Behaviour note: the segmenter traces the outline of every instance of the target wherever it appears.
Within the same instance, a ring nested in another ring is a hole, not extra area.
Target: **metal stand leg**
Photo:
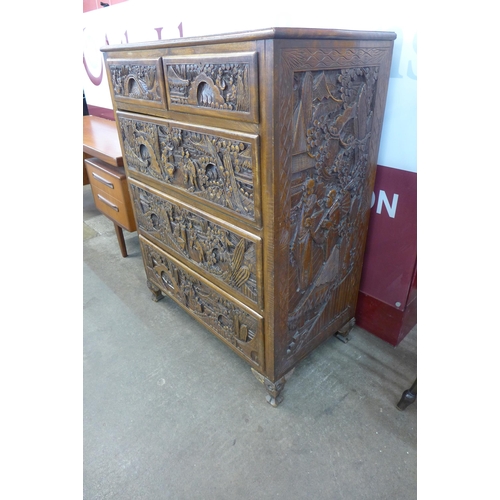
[[[399,402],[397,404],[397,408],[402,411],[404,410],[411,404],[416,400],[417,394],[417,380],[416,378],[413,384],[410,389],[404,391]]]

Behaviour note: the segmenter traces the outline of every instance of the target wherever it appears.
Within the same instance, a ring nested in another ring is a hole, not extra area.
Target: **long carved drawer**
[[[146,183],[150,179],[173,193],[181,193],[221,212],[261,224],[260,201],[260,179],[258,159],[258,136],[186,124],[158,118],[146,117],[130,113],[118,112],[118,127],[121,134],[124,148],[124,157],[129,175],[135,176]]]
[[[127,60],[115,59],[110,59],[106,62],[114,99],[118,106],[122,103],[126,103],[137,104],[150,107],[166,109],[166,99],[165,88],[161,58],[155,58],[153,59]]]
[[[188,263],[203,275],[231,294],[238,294],[239,300],[254,308],[263,308],[262,287],[262,246],[260,238],[201,212],[188,205],[132,180],[130,186],[134,206],[139,229],[157,244]]]
[[[257,53],[252,52],[226,54],[177,56],[163,57],[163,62],[166,85],[168,108],[172,110],[210,116],[216,116],[243,121],[258,123],[258,82]]]
[[[263,318],[216,287],[199,275],[190,270],[179,261],[168,255],[141,235],[139,237],[147,278],[151,286],[156,287],[179,303],[182,307],[251,364],[264,371],[264,347]]]

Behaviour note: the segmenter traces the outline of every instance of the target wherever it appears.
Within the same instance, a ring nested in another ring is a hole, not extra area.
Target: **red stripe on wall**
[[[107,5],[111,6],[128,0],[83,0],[83,13],[94,10],[102,8],[104,8],[105,7],[101,5],[101,1],[103,3],[109,4]]]

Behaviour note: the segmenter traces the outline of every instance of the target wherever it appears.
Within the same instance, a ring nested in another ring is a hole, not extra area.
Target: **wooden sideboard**
[[[104,47],[103,52],[139,234],[148,285],[155,301],[168,295],[246,361],[268,392],[267,401],[275,407],[281,402],[283,388],[298,362],[332,334],[346,335],[353,326],[393,48],[395,33],[285,28],[275,28],[255,31]]]
[[[83,116],[83,143],[84,185],[90,183],[96,208],[113,222],[122,257],[127,257],[127,252],[123,229],[132,232],[136,232],[136,224],[123,163],[121,147],[115,122],[91,115]]]

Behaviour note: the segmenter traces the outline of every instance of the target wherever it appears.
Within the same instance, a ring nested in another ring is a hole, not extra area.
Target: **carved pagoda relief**
[[[169,122],[153,123],[131,119],[120,116],[119,123],[124,145],[124,153],[128,168],[189,193],[196,197],[225,208],[239,215],[252,220],[259,220],[259,213],[255,201],[259,194],[256,185],[258,181],[257,156],[257,136],[247,136],[223,137],[189,129]]]
[[[200,112],[205,115],[208,110],[215,110],[238,115],[249,121],[257,121],[257,96],[251,93],[256,93],[256,81],[257,71],[256,54],[252,53],[244,54],[230,54],[225,56],[205,57],[163,58],[169,109],[187,111],[186,107],[191,108],[193,112]]]
[[[141,61],[136,62],[132,61],[125,62],[111,61],[108,63],[111,85],[116,99],[145,101],[153,105],[160,107],[165,107],[164,91],[162,87],[162,72],[160,60]]]
[[[257,285],[257,250],[255,241],[243,237],[179,205],[171,203],[165,199],[135,185],[130,184],[137,222],[141,230],[184,257],[196,266],[205,270],[212,276],[225,283],[242,294],[255,304],[262,303],[262,299],[258,300],[260,289]]]
[[[192,274],[185,271],[183,267],[152,246],[148,241],[140,239],[145,265],[146,273],[150,288],[157,287],[174,298],[207,326],[244,355],[255,366],[263,369],[264,359],[262,325],[262,320],[248,313],[231,301],[227,299]]]
[[[294,72],[293,132],[290,195],[291,204],[290,221],[291,231],[289,247],[289,307],[288,328],[289,332],[288,355],[292,355],[324,328],[350,311],[358,277],[351,275],[362,259],[364,235],[361,229],[367,209],[366,175],[378,74],[377,67],[361,67],[348,69]]]

